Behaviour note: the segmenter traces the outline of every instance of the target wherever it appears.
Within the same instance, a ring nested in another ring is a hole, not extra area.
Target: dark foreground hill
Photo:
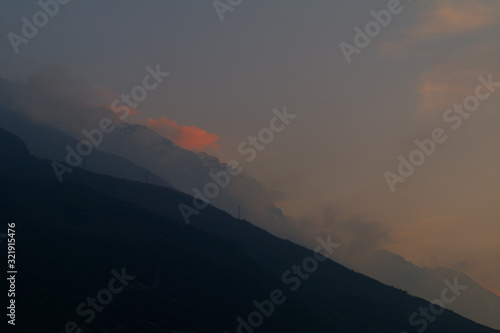
[[[207,208],[188,226],[179,222],[178,203],[191,204],[193,198],[174,190],[112,178],[76,169],[62,185],[55,178],[49,162],[33,158],[18,138],[0,129],[0,218],[4,232],[8,223],[16,223],[16,263],[18,272],[16,284],[16,326],[14,331],[21,332],[85,332],[237,332],[239,315],[247,321],[249,314],[256,310],[255,300],[262,304],[277,288],[284,293],[278,299],[285,300],[264,316],[262,325],[254,329],[241,329],[240,332],[399,332],[416,332],[420,325],[413,327],[407,322],[410,314],[429,307],[429,303],[352,271],[330,260],[320,262],[317,269],[302,280],[300,286],[293,292],[281,276],[295,264],[300,265],[305,258],[314,257],[314,253],[290,242],[276,238],[268,233],[212,207]],[[428,322],[427,332],[497,332],[463,318],[448,310]]]

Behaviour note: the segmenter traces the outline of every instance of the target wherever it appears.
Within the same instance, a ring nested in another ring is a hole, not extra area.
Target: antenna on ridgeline
[[[241,220],[241,209],[239,205],[238,208],[238,220]]]

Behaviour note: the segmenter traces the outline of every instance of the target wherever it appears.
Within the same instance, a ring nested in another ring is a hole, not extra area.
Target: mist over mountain
[[[97,103],[98,99],[91,87],[72,75],[64,67],[53,65],[43,69],[25,81],[8,82],[0,91],[1,101],[6,112],[2,112],[6,126],[27,140],[30,147],[37,156],[65,162],[68,156],[66,146],[68,145],[75,151],[78,140],[88,140],[81,132],[99,128],[99,123],[104,117],[113,120],[115,128],[113,132],[105,134],[102,141],[85,160],[90,169],[94,155],[99,155],[103,152],[121,157],[161,178],[182,192],[200,197],[199,192],[204,200],[236,216],[238,205],[248,220],[272,233],[312,247],[318,234],[330,234],[332,226],[338,226],[334,234],[337,239],[349,244],[344,255],[356,256],[363,252],[378,248],[390,239],[390,235],[386,229],[376,222],[363,220],[357,217],[340,218],[335,210],[326,208],[319,218],[302,217],[297,219],[286,216],[274,203],[274,199],[255,178],[246,175],[245,171],[230,178],[229,185],[219,191],[213,199],[204,194],[206,185],[215,182],[211,173],[226,169],[226,164],[215,157],[204,153],[190,151],[180,147],[146,126],[121,120],[115,113]],[[44,138],[40,139],[26,126],[34,125],[47,131],[51,128],[68,135],[40,133]],[[129,172],[128,179],[145,179],[143,170]],[[108,166],[90,170],[112,174],[113,167]],[[303,230],[303,225],[307,225],[308,233]],[[29,125],[22,118],[29,120]]]
[[[26,82],[4,82],[0,88],[0,94],[3,107],[0,111],[0,120],[4,127],[23,138],[34,155],[56,161],[65,162],[68,154],[67,145],[76,149],[79,140],[85,139],[81,130],[96,128],[103,117],[109,117],[115,121],[116,130],[104,136],[102,141],[84,161],[80,166],[90,171],[119,178],[178,189],[186,194],[198,196],[207,184],[215,182],[213,175],[225,170],[228,166],[215,157],[203,152],[193,152],[179,147],[147,126],[120,121],[111,111],[85,103],[84,97],[92,94],[83,84],[68,76],[65,70],[56,66],[49,68]],[[234,216],[239,205],[243,211],[245,219],[277,236],[283,237],[310,248],[314,246],[313,234],[327,235],[320,223],[334,227],[333,238],[345,245],[338,253],[337,260],[348,267],[388,284],[430,301],[435,298],[444,278],[452,279],[452,274],[431,277],[414,268],[415,275],[405,273],[405,269],[390,256],[377,256],[375,261],[372,252],[391,240],[391,234],[378,224],[358,218],[341,219],[336,210],[326,210],[321,223],[308,218],[294,219],[288,217],[273,203],[273,199],[257,180],[242,174],[231,177],[228,186],[220,189],[220,193],[213,199],[202,199]],[[481,286],[469,291],[470,296],[449,306],[461,314],[484,324],[498,328],[498,323],[491,318],[496,317],[498,297],[487,293]],[[122,199],[156,211],[162,200],[157,198],[148,202],[149,194],[138,195],[138,189],[116,189],[116,183],[103,180],[99,182],[94,181],[92,187],[113,196],[119,191]],[[467,306],[467,300],[480,300],[485,294],[491,301],[484,304],[484,308],[476,306]],[[169,206],[167,217],[182,220],[178,207]],[[305,235],[299,226],[303,224],[317,227]],[[50,105],[50,111],[46,114],[35,112],[44,105]],[[60,92],[54,95],[40,88],[47,86]],[[34,97],[29,103],[23,100],[32,93]],[[64,179],[72,179],[71,173],[66,173]],[[185,204],[193,208],[193,199]],[[87,124],[87,128],[76,124]],[[196,214],[190,217],[196,221]],[[57,178],[52,170],[52,177]]]
[[[0,1],[0,162],[0,253],[3,257],[3,323],[0,332],[105,333],[257,333],[261,332],[422,333],[500,333],[500,212],[498,203],[500,198],[500,64],[499,60],[500,1],[481,0],[400,1],[396,0],[268,1],[218,0],[207,1],[69,0]]]
[[[255,308],[253,301],[262,302],[277,288],[285,292],[286,302],[273,306],[273,311],[258,328],[263,332],[329,332],[333,331],[352,332],[396,332],[424,324],[407,322],[412,313],[430,307],[429,303],[348,269],[328,259],[298,285],[283,278],[283,272],[306,258],[319,257],[307,249],[271,235],[267,232],[211,206],[193,220],[193,226],[186,226],[175,207],[193,200],[190,196],[169,188],[113,178],[77,168],[62,185],[52,175],[51,161],[34,158],[20,139],[0,128],[0,183],[5,191],[2,200],[2,219],[15,221],[18,236],[20,263],[24,269],[34,273],[19,278],[18,319],[23,331],[38,332],[61,329],[70,322],[83,331],[163,332],[171,330],[202,332],[243,331],[241,324]],[[443,309],[435,321],[425,323],[426,332],[497,332]],[[110,278],[119,274],[124,287],[102,309],[94,312],[84,299],[89,295],[99,294]],[[42,312],[29,311],[34,309],[45,308]],[[136,194],[126,199],[130,190]],[[32,285],[44,286],[33,290]],[[326,246],[321,252],[329,254]],[[114,184],[116,191],[106,184]]]

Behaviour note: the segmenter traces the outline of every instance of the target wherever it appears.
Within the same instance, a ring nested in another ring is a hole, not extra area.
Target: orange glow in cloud
[[[219,139],[218,135],[206,131],[196,126],[180,126],[177,122],[164,117],[155,120],[151,118],[146,121],[145,125],[153,129],[166,138],[172,140],[177,145],[185,149],[192,150],[202,150],[206,148],[213,150],[219,149],[220,145],[216,143]]]

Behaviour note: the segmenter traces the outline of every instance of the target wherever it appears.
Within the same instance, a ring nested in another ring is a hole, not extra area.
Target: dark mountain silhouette
[[[17,332],[61,332],[68,321],[75,321],[84,332],[167,332],[174,329],[188,329],[198,332],[222,332],[236,328],[236,317],[252,311],[252,299],[264,300],[278,283],[275,277],[248,257],[237,244],[144,210],[71,181],[60,183],[48,175],[52,172],[49,162],[32,158],[21,140],[0,130],[0,152],[1,220],[16,223],[17,262],[19,273],[17,283]],[[312,327],[317,332],[326,331],[329,327],[298,297],[292,294],[287,301],[263,327],[263,331],[275,331],[303,332]],[[137,276],[123,292],[114,296],[114,300],[88,324],[75,311],[78,305],[108,286],[108,281],[113,277],[111,269],[121,272],[123,266],[127,274]]]
[[[190,193],[194,186],[202,189],[203,185],[212,180],[208,175],[210,171],[217,172],[226,168],[216,157],[203,153],[194,153],[181,148],[144,126],[129,124],[117,130],[116,136],[106,138],[106,144],[98,147],[99,150],[109,144],[109,152],[95,150],[85,161],[85,169],[97,173],[134,181],[169,187],[175,182],[180,190]],[[210,202],[218,207],[236,213],[236,207],[241,205],[245,214],[253,224],[266,229],[276,235],[285,235],[297,243],[301,241],[300,232],[291,225],[284,214],[272,203],[272,199],[257,181],[250,177],[240,175],[231,179],[231,183],[219,196]],[[413,295],[429,300],[434,299],[442,287],[444,276],[438,272],[419,268],[415,266],[410,270],[393,256],[380,254],[364,262],[343,262],[346,266],[384,283],[404,290]],[[31,153],[38,157],[62,161],[66,158],[66,145],[75,147],[78,141],[72,137],[54,128],[30,120],[9,101],[9,94],[4,94],[0,101],[0,124],[9,131],[21,137],[26,143]],[[473,288],[468,288],[467,295],[448,305],[450,309],[478,322],[494,328],[500,328],[499,313],[500,298],[466,277],[465,278]],[[89,182],[88,176],[84,183],[112,195],[119,191],[121,198],[131,202],[141,201],[141,205],[150,209],[163,205],[163,194],[159,194],[159,200],[151,200],[149,194],[140,199],[133,188],[125,189],[110,178],[104,178],[99,181]],[[172,205],[166,205],[163,210],[171,209],[170,217],[177,218],[177,208]],[[447,272],[446,279],[452,276],[463,275],[458,272]],[[147,136],[149,145],[141,145]],[[154,173],[148,170],[152,165],[156,167]],[[148,186],[145,191],[149,192],[154,191]],[[3,91],[0,79],[0,96]],[[135,163],[128,159],[120,156],[134,159]]]
[[[4,129],[20,137],[26,144],[30,152],[35,156],[48,159],[55,161],[64,161],[67,155],[66,146],[77,147],[78,140],[55,129],[39,124],[34,123],[20,113],[4,108],[0,108],[0,123]],[[119,178],[173,188],[175,188],[165,180],[147,169],[139,166],[131,161],[111,153],[103,152],[96,149],[85,159],[85,165],[79,165],[87,170]]]
[[[411,327],[407,320],[411,314],[429,306],[428,302],[350,270],[330,260],[321,262],[318,269],[294,293],[282,282],[281,275],[294,264],[299,264],[314,252],[287,241],[277,238],[245,221],[234,219],[229,214],[209,206],[193,219],[189,226],[181,222],[177,207],[179,203],[192,204],[192,197],[172,189],[114,178],[76,168],[62,185],[55,178],[49,161],[34,158],[20,139],[0,129],[0,151],[1,221],[16,222],[16,244],[19,269],[17,303],[19,332],[61,332],[68,321],[74,320],[85,332],[168,332],[174,330],[202,332],[236,332],[238,315],[245,318],[256,308],[251,302],[269,299],[271,290],[280,289],[286,293],[286,303],[275,307],[274,312],[255,332],[416,332],[416,327]],[[120,293],[88,324],[74,312],[78,305],[108,286],[112,269],[122,271],[137,277]],[[446,310],[429,324],[425,332],[469,332],[486,333],[497,332]]]
[[[116,128],[112,133],[107,133],[98,148],[86,160],[86,169],[120,178],[145,182],[144,172],[137,172],[133,169],[126,173],[126,163],[113,163],[105,159],[98,158],[98,153],[109,153],[109,156],[119,157],[147,169],[181,191],[194,195],[194,188],[203,190],[204,186],[213,179],[208,174],[215,168],[225,168],[225,164],[217,160],[210,161],[202,155],[178,146],[149,127],[133,123],[122,122],[111,110],[94,106],[74,95],[74,89],[84,95],[85,89],[75,82],[77,88],[72,87],[73,78],[66,77],[62,68],[57,75],[48,74],[49,79],[42,74],[32,77],[25,82],[7,82],[4,87],[0,87],[0,125],[25,140],[31,152],[38,157],[61,161],[65,159],[67,145],[75,148],[77,141],[73,138],[82,139],[82,131],[98,127],[99,122],[104,116],[114,120]],[[245,212],[246,217],[275,234],[292,236],[292,232],[301,235],[288,225],[287,218],[279,208],[274,205],[272,197],[257,180],[242,173],[233,177],[223,192],[212,200],[210,204],[227,211],[232,211],[239,204]],[[29,122],[34,122],[38,128],[45,126],[39,133],[30,129],[33,124]],[[18,121],[22,114],[26,116],[26,124]],[[59,133],[49,133],[53,128]],[[156,186],[162,184],[148,181]]]

